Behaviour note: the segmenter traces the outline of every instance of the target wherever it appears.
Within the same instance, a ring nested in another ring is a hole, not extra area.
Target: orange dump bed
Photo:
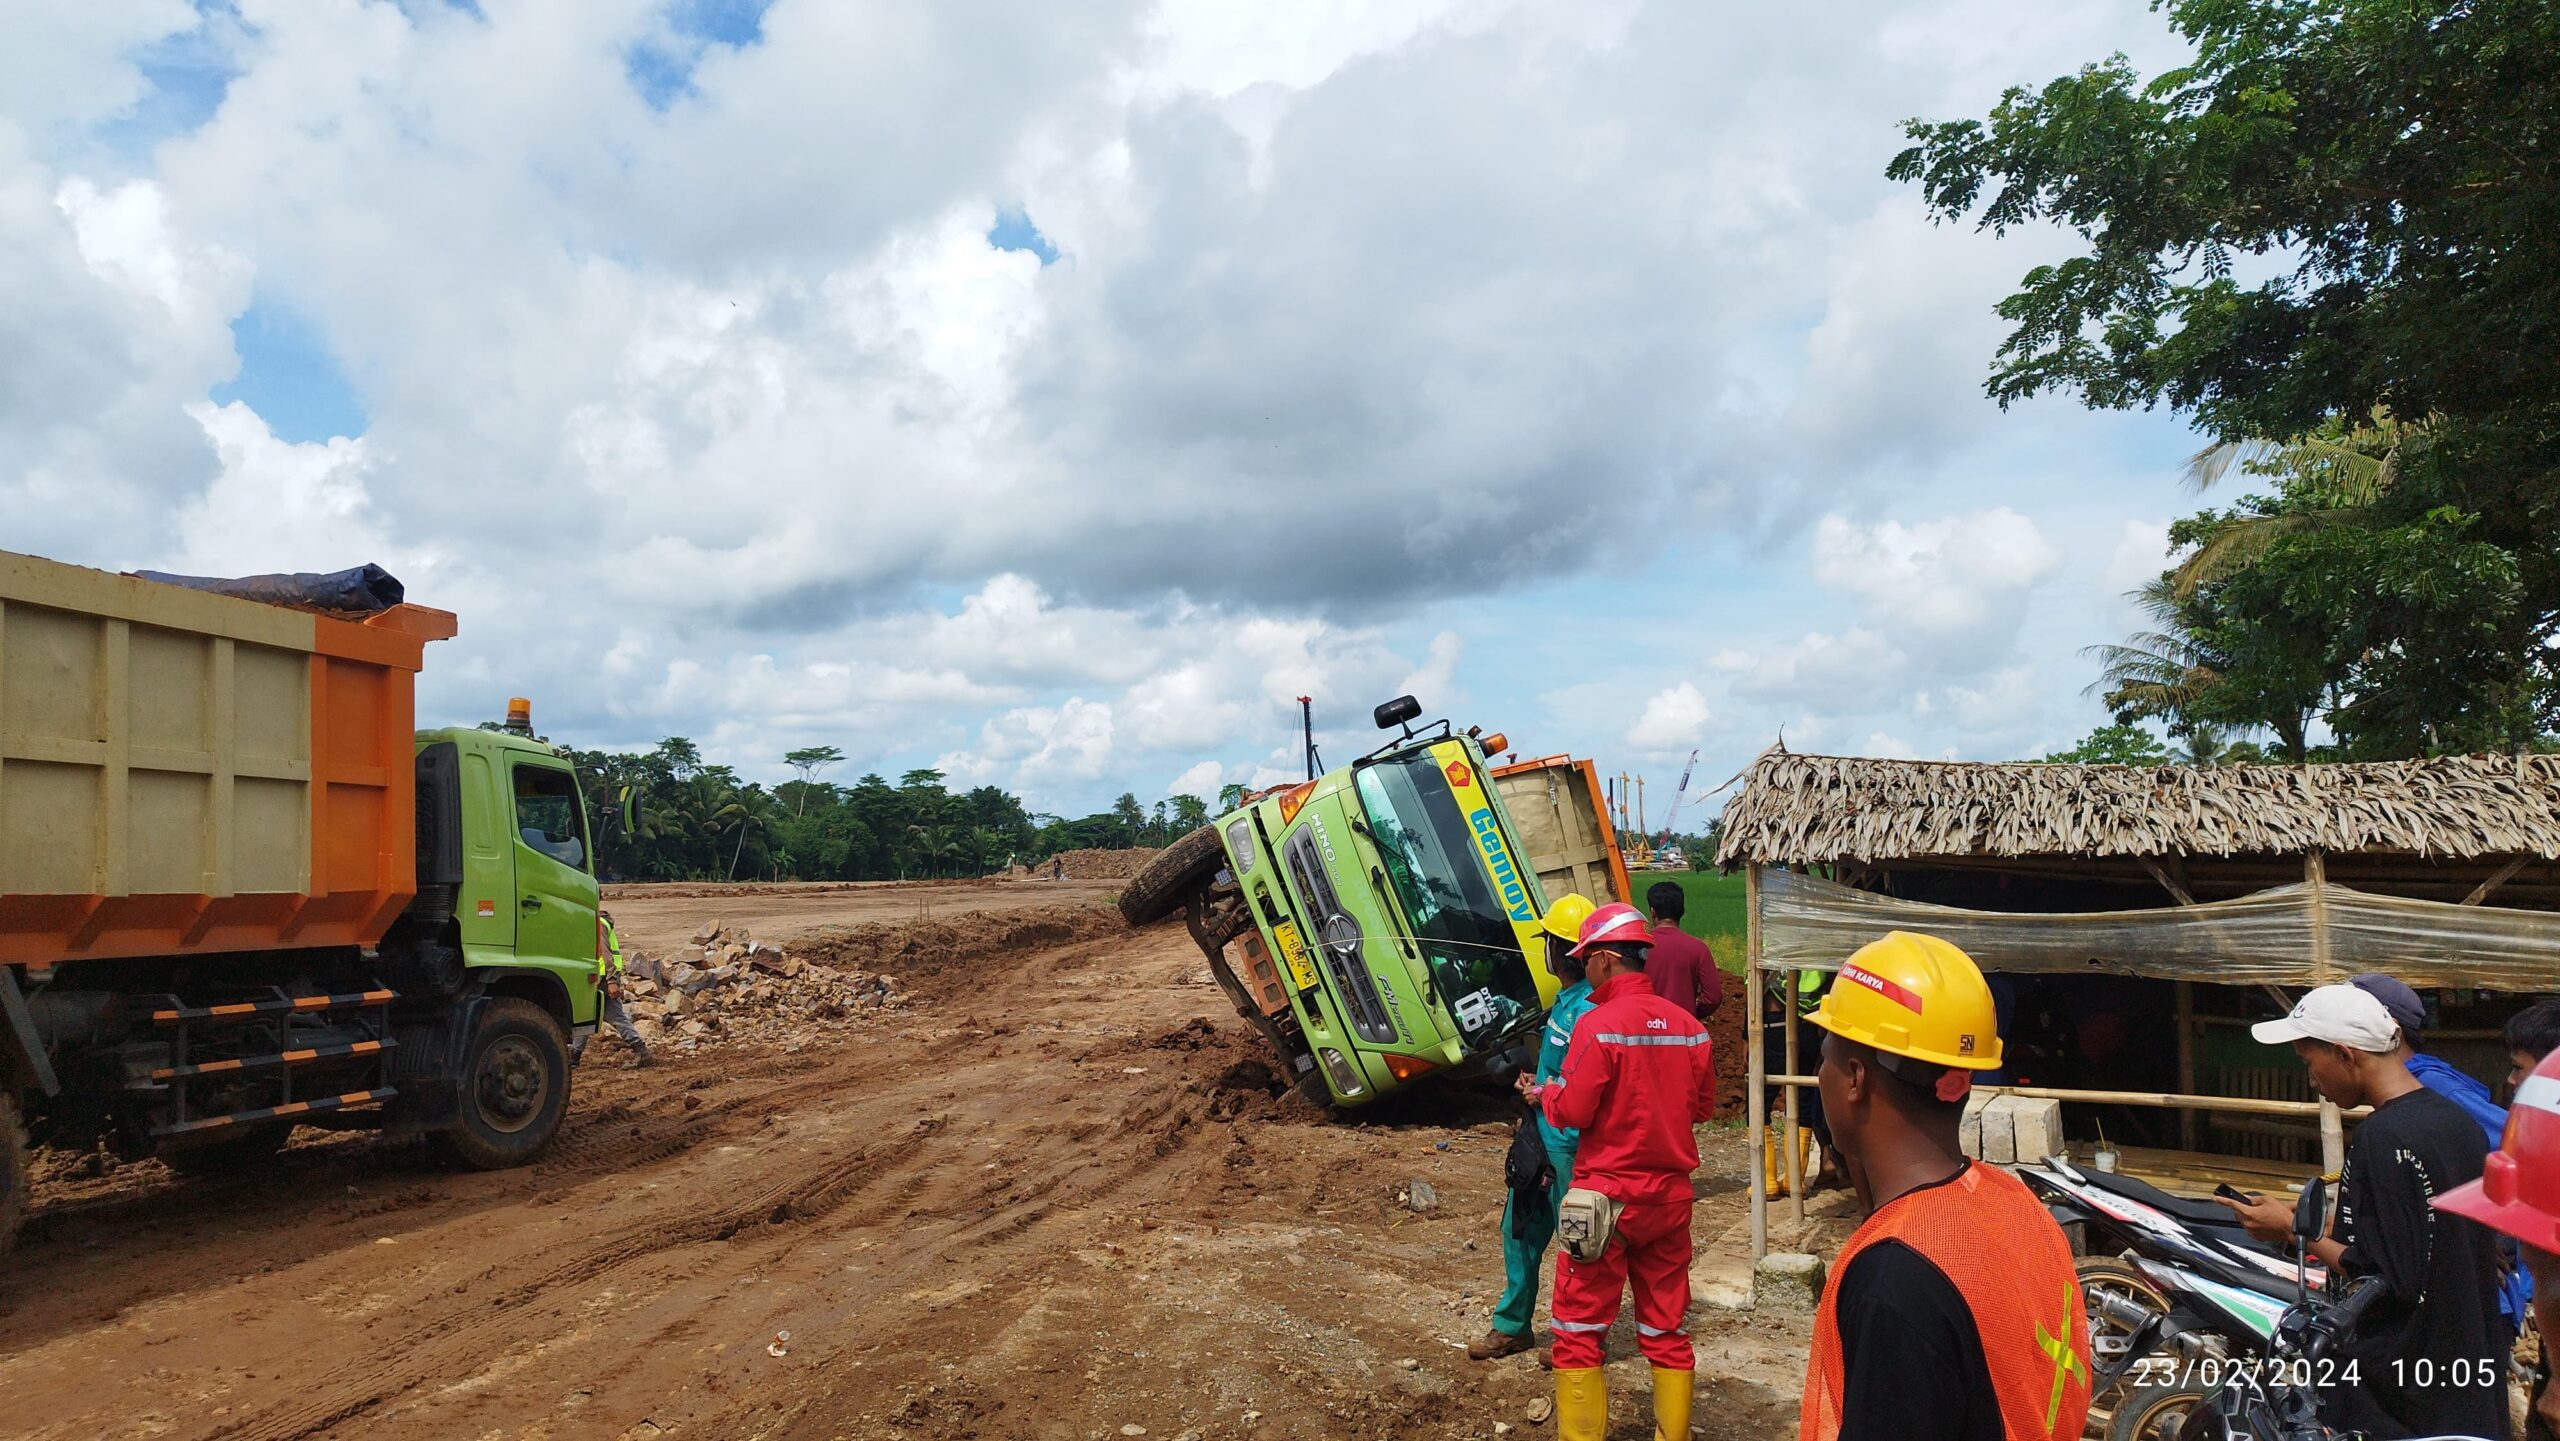
[[[1632,901],[1630,882],[1616,833],[1607,816],[1605,796],[1592,761],[1556,754],[1497,767],[1490,772],[1550,901],[1571,891],[1597,901]]]
[[[0,963],[42,966],[59,960],[363,944],[377,941],[415,892],[413,688],[426,642],[455,633],[450,613],[403,605],[356,623],[0,551]]]

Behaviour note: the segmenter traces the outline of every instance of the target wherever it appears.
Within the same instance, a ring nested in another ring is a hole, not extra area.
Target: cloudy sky
[[[835,742],[864,770],[935,764],[1063,813],[1282,774],[1295,763],[1295,696],[1312,694],[1332,761],[1368,747],[1368,707],[1400,691],[1535,752],[1572,750],[1667,785],[1693,747],[1709,787],[1780,733],[1797,749],[2006,759],[2064,745],[2101,720],[2080,648],[2129,628],[2122,593],[2158,566],[2190,434],[2171,416],[2089,414],[2058,398],[2000,411],[1980,396],[2001,296],[2061,241],[1933,226],[1883,174],[1905,117],[1980,114],[2001,91],[2121,50],[2152,70],[2179,54],[2143,0],[1878,0],[1811,7],[1509,0],[913,0],[0,0],[0,546],[106,567],[235,573],[381,562],[463,627],[432,652],[421,697],[433,720],[479,720],[522,691],[555,739],[629,747],[681,732],[750,775],[777,777],[784,749]]]

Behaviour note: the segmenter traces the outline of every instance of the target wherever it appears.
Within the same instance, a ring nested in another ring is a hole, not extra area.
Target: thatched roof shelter
[[[2192,872],[2197,894],[2240,894],[2301,877],[2300,857],[2325,854],[2341,878],[2403,894],[2457,898],[2502,871],[2503,900],[2560,898],[2560,783],[2560,756],[2469,756],[2354,764],[2125,767],[2052,763],[1980,764],[1801,755],[1773,746],[1753,763],[1724,813],[1719,864],[1992,866],[2143,883],[2151,863],[2169,859]]]
[[[2078,993],[2116,1014],[2155,1017],[2144,1043],[2105,1058],[2123,1075],[2101,1087],[2008,1086],[2013,1096],[2179,1112],[2178,1148],[2192,1151],[2206,1130],[2218,1143],[2290,1147],[2334,1170],[2343,1154],[2343,1119],[2332,1105],[2311,1099],[2296,1071],[2270,1076],[2262,1056],[2222,1044],[2271,1001],[2265,989],[2326,984],[2366,970],[2388,972],[2463,1009],[2440,1039],[2464,1045],[2495,1034],[2496,1011],[2560,986],[2560,756],[2468,756],[2363,764],[2126,767],[2053,763],[1976,764],[1797,755],[1775,745],[1752,762],[1721,818],[1720,866],[1748,870],[1748,963],[1755,982],[1793,991],[1792,972],[1832,970],[1858,946],[1892,928],[1929,932],[1963,947],[1986,971],[2024,978],[2059,1006]],[[1751,1009],[1754,1139],[1766,1125],[1757,1081],[1783,1062],[1789,1111],[1796,1109],[1806,1059],[1791,1006],[1781,1062],[1761,1053],[1757,1003]],[[2167,982],[2154,1003],[2089,988]],[[1766,1203],[1754,1169],[1754,1250],[1766,1244]],[[2074,1043],[2048,1052],[2087,1059]]]

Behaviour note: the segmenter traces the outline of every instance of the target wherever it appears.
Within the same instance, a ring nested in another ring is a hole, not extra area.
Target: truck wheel
[[[172,1172],[191,1177],[211,1177],[238,1174],[265,1162],[283,1147],[293,1129],[290,1124],[271,1124],[245,1128],[241,1133],[212,1142],[161,1153],[158,1157]]]
[[[564,1115],[569,1082],[569,1058],[560,1030],[550,1015],[532,1002],[516,998],[496,998],[483,1008],[469,1041],[459,1083],[462,1118],[456,1128],[436,1133],[436,1145],[448,1158],[473,1169],[500,1169],[527,1162],[549,1142]]]
[[[31,1157],[24,1129],[20,1121],[17,1101],[14,1096],[0,1094],[0,1255],[10,1249],[23,1214],[32,1177]]]
[[[1224,863],[1224,851],[1215,825],[1196,830],[1159,853],[1123,890],[1118,901],[1125,920],[1133,927],[1148,925],[1181,907],[1193,893],[1208,883]]]

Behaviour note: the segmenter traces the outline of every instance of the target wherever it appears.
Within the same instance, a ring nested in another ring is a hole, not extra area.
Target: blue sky
[[[1034,10],[739,0],[162,4],[39,11],[0,70],[0,196],[0,243],[30,260],[0,282],[0,347],[46,361],[0,394],[0,518],[18,546],[110,568],[322,569],[376,559],[463,620],[421,684],[432,720],[474,719],[531,690],[552,733],[583,744],[640,745],[674,732],[765,778],[794,745],[839,743],[864,770],[935,764],[1063,813],[1286,772],[1299,693],[1315,693],[1330,755],[1366,749],[1368,707],[1409,684],[1432,710],[1668,782],[1693,748],[1707,787],[1783,732],[1798,749],[1989,758],[2042,753],[2102,722],[2082,650],[2130,627],[2121,592],[2159,566],[2192,437],[2174,415],[2093,415],[2058,397],[1999,411],[1979,391],[2000,327],[1989,307],[2064,240],[1933,225],[1882,172],[1906,116],[1978,113],[2001,92],[2122,49],[2153,70],[2179,57],[2140,1],[1923,0],[1791,17],[1626,0],[1565,11],[1506,0],[1283,7],[1075,0]]]

